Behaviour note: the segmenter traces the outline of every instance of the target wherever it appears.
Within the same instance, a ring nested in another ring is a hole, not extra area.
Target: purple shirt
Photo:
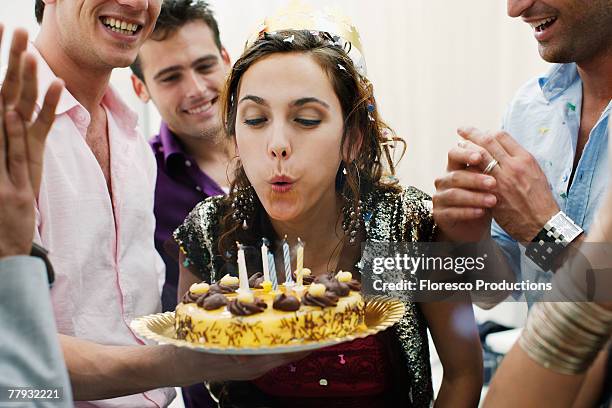
[[[164,311],[173,311],[177,303],[178,267],[177,253],[169,254],[165,248],[173,247],[172,233],[184,220],[197,203],[210,196],[221,195],[225,193],[214,180],[200,170],[195,160],[184,151],[179,141],[168,127],[166,123],[162,122],[160,133],[150,141],[157,163],[157,180],[155,194],[154,212],[156,217],[155,240],[155,245],[166,265],[166,278],[162,295],[162,306]]]

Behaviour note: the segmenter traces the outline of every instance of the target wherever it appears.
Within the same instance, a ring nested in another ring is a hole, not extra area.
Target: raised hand
[[[42,160],[44,148],[44,143],[55,117],[55,111],[64,83],[60,80],[53,81],[46,93],[43,105],[34,122],[30,122],[36,106],[38,94],[38,88],[36,60],[34,56],[26,52],[28,37],[27,31],[23,29],[15,29],[10,51],[7,71],[0,92],[0,98],[4,104],[3,112],[14,111],[18,113],[21,124],[21,140],[25,139],[27,153],[28,171],[33,191],[38,194],[42,169]],[[0,26],[0,47],[2,43],[2,30]],[[16,139],[20,139],[20,135],[15,135]]]
[[[40,185],[44,145],[45,139],[54,120],[54,114],[63,86],[62,81],[55,81],[48,90],[42,107],[35,121],[31,122],[38,93],[37,86],[36,61],[34,56],[26,53],[27,41],[27,31],[18,28],[14,34],[11,46],[7,72],[0,89],[0,232],[0,257],[29,254],[31,248],[34,226],[34,204]],[[4,28],[0,23],[0,45],[1,47]]]

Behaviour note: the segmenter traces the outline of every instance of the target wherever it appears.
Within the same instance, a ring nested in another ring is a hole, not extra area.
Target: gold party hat
[[[266,33],[272,33],[287,30],[308,30],[314,32],[324,32],[330,34],[337,45],[344,49],[352,60],[358,72],[365,76],[366,72],[366,66],[360,37],[357,30],[348,17],[342,14],[338,8],[327,7],[323,9],[315,9],[299,0],[292,0],[288,6],[280,9],[273,15],[266,18],[249,38],[244,48],[250,47]]]

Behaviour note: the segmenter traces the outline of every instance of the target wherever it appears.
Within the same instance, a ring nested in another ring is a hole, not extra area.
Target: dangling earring
[[[362,202],[359,197],[360,191],[360,181],[359,170],[354,160],[353,163],[355,167],[358,183],[358,196],[352,199],[346,196],[345,195],[346,204],[343,209],[343,213],[344,217],[342,227],[345,233],[349,238],[349,244],[354,245],[357,238],[357,234],[361,224],[361,220]],[[343,174],[347,175],[347,169],[346,166],[343,170]]]
[[[254,192],[253,187],[249,184],[248,186],[236,189],[231,205],[234,210],[233,219],[242,225],[242,229],[247,230],[249,226],[250,219],[253,215],[255,207]]]

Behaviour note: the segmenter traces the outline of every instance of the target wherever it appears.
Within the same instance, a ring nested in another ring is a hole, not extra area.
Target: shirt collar
[[[546,75],[539,78],[539,84],[542,90],[544,97],[549,101],[550,101],[560,95],[568,89],[575,81],[580,79],[577,68],[576,63],[569,63],[567,64],[555,64]]]
[[[35,46],[31,42],[28,46],[28,52],[32,53],[36,59],[37,63],[38,89],[37,105],[38,109],[42,109],[46,92],[51,84],[57,77],[53,72],[43,57]],[[71,94],[65,87],[61,94],[56,110],[56,116],[65,113],[74,108],[81,105]]]
[[[118,95],[114,88],[109,84],[102,99],[102,104],[107,107],[112,114],[115,121],[117,121],[118,125],[130,135],[135,137],[137,136],[136,127],[138,123],[138,115],[124,103]],[[57,77],[47,63],[36,47],[31,42],[28,47],[28,51],[32,53],[37,61],[38,88],[39,92],[37,99],[38,109],[41,109],[44,102],[44,98],[47,90],[51,84]],[[56,116],[65,113],[76,107],[80,107],[86,111],[77,99],[66,89],[63,89],[56,111]]]
[[[160,139],[161,145],[163,149],[164,161],[168,169],[168,161],[171,157],[175,155],[180,156],[185,156],[185,153],[177,139],[173,133],[169,128],[166,122],[162,122],[160,129]]]

